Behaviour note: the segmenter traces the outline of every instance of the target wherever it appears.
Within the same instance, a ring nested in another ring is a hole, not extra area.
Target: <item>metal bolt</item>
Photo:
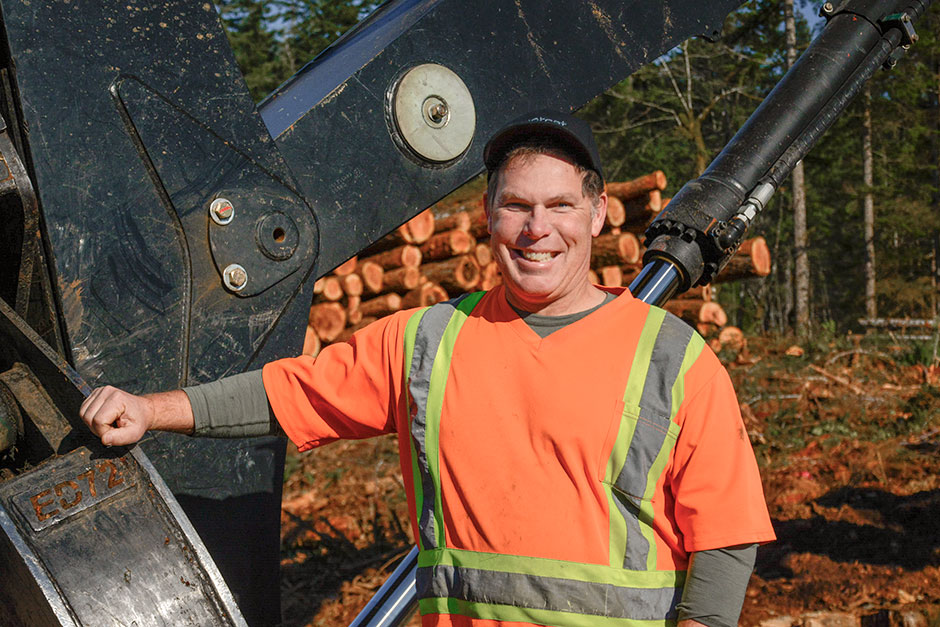
[[[822,11],[825,13],[831,13],[834,11],[834,7],[832,3],[831,2],[827,2],[822,6]]]
[[[429,96],[423,104],[423,110],[426,123],[433,128],[442,128],[447,124],[450,115],[450,111],[447,105],[443,100],[436,96]]]
[[[223,272],[223,280],[225,284],[230,290],[239,291],[244,288],[248,280],[248,276],[246,270],[238,264],[230,264]]]
[[[224,225],[229,223],[232,219],[234,215],[234,207],[229,200],[222,198],[215,198],[210,205],[210,216],[217,224]]]
[[[434,122],[439,122],[445,118],[448,112],[447,106],[443,103],[439,103],[431,107],[430,112],[429,110],[430,117]]]

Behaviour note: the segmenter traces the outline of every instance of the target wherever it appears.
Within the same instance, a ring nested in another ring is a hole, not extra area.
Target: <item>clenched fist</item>
[[[101,441],[105,446],[119,446],[133,444],[140,440],[148,430],[161,430],[191,433],[193,429],[193,417],[188,398],[184,392],[178,391],[142,396],[138,396],[110,386],[106,386],[94,390],[83,403],[79,411],[80,418]]]

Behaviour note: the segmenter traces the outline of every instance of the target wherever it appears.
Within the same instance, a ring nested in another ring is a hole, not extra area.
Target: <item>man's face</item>
[[[571,162],[549,155],[535,154],[515,157],[502,167],[493,199],[488,199],[488,223],[493,251],[501,271],[509,300],[516,308],[548,315],[561,315],[578,312],[596,305],[597,292],[588,279],[592,238],[600,232],[606,215],[607,195],[602,193],[597,207],[593,207],[592,199],[584,195],[582,189],[582,175]]]

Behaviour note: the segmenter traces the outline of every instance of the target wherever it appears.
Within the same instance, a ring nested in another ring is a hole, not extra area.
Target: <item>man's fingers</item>
[[[101,439],[102,443],[108,446],[118,446],[132,444],[138,441],[144,434],[150,421],[147,414],[149,406],[145,398],[136,396],[110,386],[106,386],[93,391],[82,404],[79,411],[80,418],[86,424],[90,431]]]
[[[100,405],[102,395],[106,392],[107,388],[96,388],[82,403],[79,410],[79,417],[88,425],[94,414],[94,408]]]
[[[126,406],[119,390],[107,387],[96,390],[88,397],[80,410],[80,417],[93,433],[101,437],[113,428],[116,422],[122,419],[126,410]]]
[[[82,419],[91,429],[93,421],[100,417],[101,411],[120,390],[107,386],[93,391],[80,407],[79,414]]]
[[[142,437],[143,431],[137,426],[132,423],[128,426],[122,427],[112,428],[101,436],[102,445],[110,446],[123,446],[135,443]]]

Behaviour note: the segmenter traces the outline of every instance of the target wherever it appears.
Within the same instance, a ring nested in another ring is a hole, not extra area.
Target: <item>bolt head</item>
[[[831,2],[827,2],[823,5],[822,9],[824,13],[830,13],[834,11],[834,6]]]
[[[436,96],[430,96],[423,102],[423,112],[426,123],[433,128],[441,128],[447,124],[450,116],[450,111],[447,103]]]
[[[231,202],[223,198],[217,198],[210,204],[210,214],[213,220],[219,224],[227,224],[233,218],[234,212],[234,207]]]
[[[237,291],[243,288],[247,284],[248,278],[247,273],[243,267],[237,264],[231,264],[224,270],[224,279],[226,284],[229,288]]]

